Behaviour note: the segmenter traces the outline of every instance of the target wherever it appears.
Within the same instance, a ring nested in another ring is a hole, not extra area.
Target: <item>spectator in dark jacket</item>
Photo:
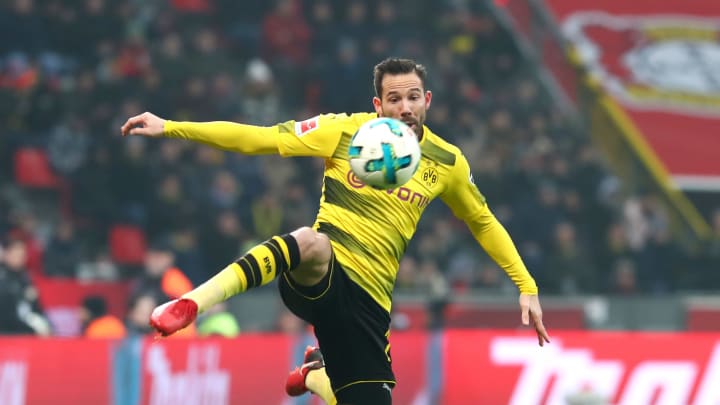
[[[27,274],[26,267],[27,254],[24,242],[18,239],[13,239],[4,243],[0,260],[0,334],[29,334],[48,335],[50,331],[50,325],[43,315],[39,303],[37,291],[32,284]]]

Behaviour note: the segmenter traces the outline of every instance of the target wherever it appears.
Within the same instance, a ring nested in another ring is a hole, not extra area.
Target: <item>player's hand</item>
[[[135,135],[151,137],[158,137],[163,136],[165,120],[149,112],[146,112],[130,118],[121,126],[121,132],[123,136],[131,135]]]
[[[196,319],[198,311],[198,306],[194,301],[186,298],[181,298],[170,301],[155,308],[152,313],[150,319],[150,325],[155,329],[163,336],[168,336],[188,326]]]
[[[549,337],[542,321],[542,310],[539,301],[538,295],[520,294],[519,301],[522,313],[522,321],[523,325],[529,325],[531,317],[532,319],[533,325],[536,331],[539,345],[543,347],[545,343],[550,343]]]

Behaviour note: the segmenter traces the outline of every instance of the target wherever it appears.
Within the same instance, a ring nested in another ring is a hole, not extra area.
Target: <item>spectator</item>
[[[44,256],[44,272],[46,276],[72,278],[77,277],[77,268],[82,258],[82,253],[79,244],[75,237],[75,232],[74,225],[68,220],[64,220],[59,223],[52,238],[46,248]]]
[[[252,215],[255,234],[260,235],[274,235],[278,233],[283,223],[283,219],[286,214],[283,209],[282,205],[276,196],[268,193],[255,201],[252,206]]]
[[[6,55],[12,52],[20,52],[27,53],[28,56],[43,49],[47,42],[47,36],[45,31],[42,17],[36,8],[35,1],[31,0],[11,0],[4,3],[0,9],[0,34],[2,38],[13,39],[0,41],[0,55]]]
[[[243,119],[256,125],[271,125],[278,121],[280,114],[279,96],[277,87],[272,70],[263,60],[257,58],[250,60],[246,66],[243,87],[243,97],[240,103]]]
[[[152,333],[152,329],[149,324],[148,320],[153,310],[160,302],[155,294],[142,292],[132,296],[129,301],[129,305],[125,323],[128,336],[148,335]]]
[[[117,339],[125,337],[127,333],[125,326],[121,320],[115,316],[108,313],[106,300],[101,296],[92,295],[85,298],[82,305],[80,317],[83,323],[83,336],[90,338],[106,338]]]
[[[179,176],[174,173],[167,173],[158,183],[158,187],[154,192],[154,197],[150,200],[147,208],[148,212],[148,218],[146,224],[147,235],[151,238],[155,238],[164,233],[176,231],[182,224],[191,222],[195,213],[195,208],[192,201],[184,190],[184,186]]]
[[[11,334],[26,334],[49,335],[51,331],[49,322],[45,317],[39,303],[38,291],[33,285],[28,275],[26,266],[27,256],[25,243],[19,239],[10,239],[3,244],[0,259],[0,333]]]
[[[177,231],[171,234],[173,251],[175,252],[176,264],[178,268],[183,269],[183,273],[186,274],[192,285],[198,285],[212,276],[209,272],[208,267],[205,263],[205,257],[204,252],[200,249],[200,245],[198,233],[193,225],[187,224],[179,226]],[[227,257],[233,257],[233,255],[228,255]]]
[[[155,295],[158,300],[168,300],[178,298],[193,288],[192,283],[179,268],[175,267],[175,255],[172,249],[171,243],[164,238],[156,238],[147,249],[144,265],[144,271],[135,282],[133,289],[134,294],[146,293]]]
[[[198,327],[198,335],[206,337],[211,336],[219,336],[229,338],[238,336],[240,332],[240,328],[234,315],[228,311],[227,304],[225,303],[220,303],[209,309],[204,316],[199,322]]]
[[[92,151],[89,159],[72,179],[71,185],[73,192],[72,208],[76,219],[86,225],[85,231],[89,237],[89,241],[101,240],[103,232],[115,219],[117,203],[111,188],[113,171],[111,149],[106,145],[97,145]]]
[[[304,99],[305,87],[301,84],[305,78],[305,66],[309,59],[310,53],[310,44],[312,32],[305,20],[298,0],[276,0],[276,8],[264,17],[262,28],[262,55],[270,64],[280,80],[280,85],[284,92],[284,97],[288,106],[297,105]]]
[[[584,292],[593,293],[597,291],[597,281],[595,271],[590,260],[589,252],[585,251],[577,236],[575,228],[570,222],[562,222],[556,225],[552,249],[549,254],[547,268],[552,270],[553,274],[544,280],[545,289],[549,292],[560,293],[568,295],[580,294]]]
[[[637,280],[636,267],[633,261],[626,259],[620,259],[615,264],[612,274],[611,287],[610,292],[617,295],[628,296],[636,295],[639,291]]]
[[[263,25],[263,41],[265,45],[265,57],[273,63],[299,68],[309,59],[309,42],[312,34],[302,14],[299,2],[295,0],[277,0],[275,9],[264,18]]]
[[[249,237],[236,213],[232,210],[225,210],[218,213],[210,223],[202,239],[202,249],[207,255],[207,266],[213,269],[222,268],[226,263],[228,258],[238,257],[241,253],[241,243]]]
[[[98,281],[115,282],[120,280],[118,267],[111,259],[107,250],[102,249],[98,249],[94,252],[94,256],[81,262],[78,266],[77,273],[77,279],[85,281]]]

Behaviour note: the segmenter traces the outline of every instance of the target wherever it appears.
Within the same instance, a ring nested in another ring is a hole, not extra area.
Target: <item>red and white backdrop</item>
[[[394,403],[401,405],[443,404],[448,405],[566,404],[569,397],[594,395],[605,398],[608,403],[623,405],[667,404],[678,405],[717,405],[720,400],[720,333],[560,332],[553,333],[551,344],[541,348],[529,333],[504,330],[450,330],[436,336],[421,332],[394,333],[391,337],[394,365],[399,383],[394,393]],[[173,404],[252,404],[265,405],[318,404],[317,399],[305,398],[294,400],[285,396],[283,387],[286,374],[293,364],[292,355],[300,341],[284,335],[247,335],[235,339],[171,340],[142,340],[135,346],[126,342],[73,339],[0,338],[0,403],[6,405],[35,404]],[[438,399],[432,403],[433,391]]]
[[[720,160],[716,157],[720,146],[720,16],[720,1],[603,0],[544,0],[544,4],[564,35],[576,47],[581,62],[591,73],[624,111],[660,161],[677,187],[689,191],[720,191]],[[549,67],[566,89],[567,74],[549,63]],[[516,8],[509,11],[515,14],[516,25],[523,25],[523,15]]]

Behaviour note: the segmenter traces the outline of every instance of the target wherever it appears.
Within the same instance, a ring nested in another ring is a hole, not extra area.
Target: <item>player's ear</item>
[[[381,100],[376,96],[374,98],[373,96],[372,102],[375,110],[379,117],[380,115],[381,117],[382,105]]]
[[[425,97],[426,109],[428,109],[430,107],[432,98],[432,92],[428,90],[427,92],[426,90]]]

